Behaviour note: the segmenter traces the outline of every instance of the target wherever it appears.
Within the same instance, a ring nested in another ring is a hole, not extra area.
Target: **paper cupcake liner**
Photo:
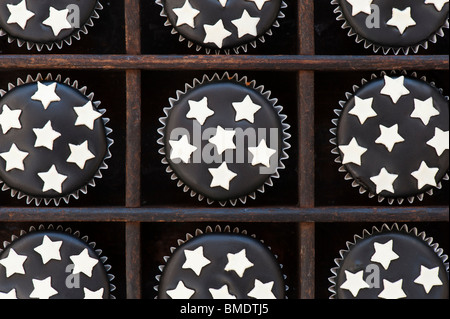
[[[213,49],[205,47],[199,44],[193,42],[187,39],[176,30],[171,23],[168,18],[164,5],[161,0],[155,0],[156,4],[162,7],[160,14],[161,17],[166,18],[164,25],[168,27],[172,27],[171,32],[172,35],[180,34],[178,38],[179,42],[187,41],[187,46],[190,48],[195,46],[196,53],[203,50],[207,54],[217,54],[215,55],[223,54],[230,55],[232,51],[236,54],[239,54],[241,50],[246,53],[248,51],[248,47],[249,43],[253,48],[256,48],[258,44],[258,40],[261,43],[265,43],[266,39],[266,36],[273,36],[273,28],[277,28],[281,27],[278,20],[285,18],[284,13],[280,10],[288,8],[286,2],[282,1],[279,13],[277,17],[271,28],[266,31],[265,34],[249,42],[230,49]]]
[[[91,13],[91,17],[81,26],[70,35],[64,39],[50,43],[39,43],[14,37],[5,32],[1,27],[0,30],[0,36],[7,36],[8,43],[17,42],[18,47],[22,47],[26,44],[27,49],[31,50],[35,47],[38,52],[41,52],[45,48],[50,52],[56,44],[57,49],[61,49],[65,44],[71,46],[74,40],[80,40],[82,35],[82,34],[87,35],[88,33],[88,27],[93,27],[94,23],[93,19],[99,19],[100,17],[97,11],[103,10],[103,7],[98,0],[93,12]]]
[[[69,227],[64,229],[64,227],[60,225],[56,226],[56,228],[51,224],[46,227],[42,224],[37,227],[31,226],[28,231],[22,229],[17,237],[17,235],[11,235],[10,241],[3,241],[3,248],[0,247],[0,254],[11,245],[14,241],[18,240],[29,233],[51,231],[55,231],[68,234],[81,241],[85,242],[96,254],[98,258],[103,265],[106,272],[109,283],[109,288],[110,294],[109,299],[116,299],[116,297],[110,293],[116,290],[116,286],[111,282],[115,279],[115,275],[109,273],[112,268],[112,266],[106,263],[109,257],[102,256],[103,252],[101,249],[96,249],[96,243],[89,240],[88,236],[81,236],[81,233],[78,231],[74,231]]]
[[[337,127],[339,123],[339,118],[348,100],[351,99],[360,87],[354,84],[352,88],[353,92],[346,92],[345,95],[347,100],[343,100],[339,101],[340,109],[334,109],[334,113],[339,117],[332,120],[332,124],[336,127],[329,130],[334,137],[330,139],[330,143],[335,146],[332,150],[331,153],[337,156],[334,161],[339,164],[342,164],[342,159],[338,149],[336,136],[337,134]],[[352,187],[359,188],[359,193],[363,194],[367,192],[369,198],[374,198],[376,195],[379,203],[383,202],[387,197],[375,194],[369,191],[354,178],[346,169],[345,165],[341,165],[338,170],[341,173],[345,173],[344,179],[352,182]],[[433,195],[433,187],[427,191],[413,196],[411,196],[406,198],[409,203],[412,204],[416,198],[420,201],[422,201],[425,194]],[[405,198],[401,197],[397,198],[387,198],[389,205],[392,205],[396,200],[399,205],[404,202]],[[421,76],[420,80],[437,89],[443,95],[443,89],[437,88],[434,82],[428,82],[425,76]],[[379,78],[376,74],[372,74],[370,80],[373,80],[384,77],[388,73],[382,71]],[[417,72],[412,72],[409,76],[414,78],[418,78]],[[446,181],[449,180],[449,174],[447,172],[442,179]],[[442,189],[442,184],[440,180],[437,184],[436,189]],[[360,85],[364,85],[370,81],[363,78]],[[409,75],[406,71],[401,71],[401,75]],[[394,70],[390,72],[391,75],[395,75],[398,73]],[[450,97],[442,95],[448,101]]]
[[[411,49],[416,54],[420,48],[428,49],[429,42],[433,43],[437,42],[438,37],[444,37],[444,29],[449,29],[449,18],[447,18],[443,26],[442,26],[433,34],[428,38],[423,40],[415,45],[396,48],[376,44],[365,38],[356,33],[353,28],[346,20],[338,0],[332,0],[331,4],[337,7],[334,9],[334,13],[337,14],[336,21],[343,21],[341,28],[345,30],[345,29],[349,29],[348,34],[349,38],[355,36],[355,43],[363,43],[365,49],[372,47],[374,53],[377,53],[381,49],[384,55],[390,54],[391,49],[395,56],[401,52],[405,55],[408,55]]]
[[[80,193],[87,194],[88,190],[88,186],[95,187],[96,185],[95,179],[102,179],[102,170],[108,169],[108,165],[104,162],[112,157],[110,149],[114,142],[111,138],[106,137],[114,131],[106,126],[110,119],[102,117],[102,119],[105,131],[107,144],[107,151],[102,163],[96,173],[86,185],[68,195],[54,198],[48,198],[31,196],[19,190],[9,187],[4,181],[0,179],[1,191],[10,191],[11,197],[19,199],[25,198],[27,204],[31,204],[34,200],[36,206],[40,206],[41,202],[45,202],[45,205],[49,205],[53,202],[54,206],[59,206],[62,199],[67,205],[72,197],[77,200],[80,198]],[[106,113],[106,109],[99,109],[101,102],[99,101],[94,101],[94,93],[87,94],[87,87],[80,88],[77,80],[72,82],[69,77],[62,81],[61,75],[57,75],[54,81],[52,75],[48,74],[45,78],[39,73],[34,80],[31,75],[28,75],[25,81],[18,77],[16,85],[12,83],[8,83],[8,91],[0,89],[0,98],[15,88],[25,84],[34,83],[40,81],[53,81],[67,85],[75,89],[92,101],[93,106],[103,115]]]
[[[204,230],[197,228],[194,234],[187,233],[185,239],[177,239],[177,246],[170,247],[170,253],[173,254],[177,249],[185,243],[194,238],[205,234],[220,233],[225,233],[243,235],[250,237],[256,240],[258,240],[256,235],[254,234],[249,235],[246,230],[241,230],[237,227],[232,229],[231,226],[227,225],[223,228],[219,225],[217,225],[213,228],[212,226],[207,226]],[[163,258],[165,263],[158,267],[160,274],[154,276],[159,283],[161,280],[161,276],[163,275],[164,269],[171,257],[169,256],[164,256]],[[260,242],[270,251],[272,251],[271,247],[266,245],[263,240],[259,239],[259,243]],[[159,290],[159,284],[153,287],[156,292],[160,291]],[[285,274],[282,274],[284,282],[288,278]],[[289,290],[289,286],[285,285],[285,293]],[[279,263],[280,269],[283,269],[284,265]],[[273,255],[277,261],[278,260],[278,256],[274,254]],[[158,299],[157,295],[154,299]],[[288,299],[286,295],[284,299]]]
[[[332,276],[328,278],[329,282],[332,284],[328,289],[331,294],[330,299],[336,299],[337,295],[336,280],[342,263],[346,256],[357,243],[362,240],[370,237],[374,235],[386,232],[392,232],[392,231],[404,233],[420,239],[430,247],[442,261],[446,270],[448,277],[449,271],[448,255],[444,254],[444,250],[440,248],[438,243],[433,243],[433,237],[427,237],[424,231],[419,233],[418,229],[414,227],[410,229],[406,224],[402,225],[399,229],[398,223],[394,223],[390,228],[388,224],[383,224],[380,230],[374,226],[372,227],[371,231],[364,229],[361,236],[359,235],[354,235],[353,241],[346,241],[346,248],[339,251],[340,258],[334,259],[334,263],[338,266],[331,269]]]
[[[176,91],[177,97],[169,99],[170,106],[163,109],[165,116],[159,119],[160,123],[164,125],[156,131],[162,136],[156,142],[164,147],[159,149],[159,153],[164,156],[161,161],[166,167],[166,172],[171,174],[171,179],[177,182],[177,187],[183,187],[184,192],[190,192],[191,197],[197,196],[198,200],[201,201],[206,198],[208,204],[212,205],[215,201],[202,194],[200,194],[193,190],[180,179],[171,167],[166,157],[166,153],[164,141],[166,123],[170,111],[185,94],[196,87],[214,81],[228,81],[242,84],[258,92],[271,103],[278,114],[282,126],[283,144],[282,150],[276,171],[272,175],[268,177],[264,184],[253,192],[247,195],[238,198],[234,198],[219,202],[220,206],[224,206],[229,202],[232,206],[236,205],[238,200],[244,205],[249,197],[254,200],[256,197],[256,192],[265,193],[265,186],[273,186],[273,179],[278,179],[280,176],[278,171],[285,168],[283,162],[289,158],[286,152],[291,146],[287,141],[291,136],[287,131],[291,126],[283,122],[288,117],[281,113],[284,107],[277,105],[278,99],[270,99],[271,91],[266,91],[263,85],[257,86],[256,81],[248,81],[246,76],[239,78],[238,73],[231,76],[226,72],[221,76],[216,73],[210,78],[205,74],[201,80],[194,78],[193,85],[185,84],[185,91]]]

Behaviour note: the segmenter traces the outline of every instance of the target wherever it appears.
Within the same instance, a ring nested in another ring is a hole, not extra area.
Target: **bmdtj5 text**
[[[222,307],[199,305],[194,305],[189,303],[186,305],[181,306],[180,313],[183,314],[188,314],[205,315],[211,317],[215,311],[218,313],[222,312],[226,314],[251,314],[259,316],[269,313],[269,308],[267,304],[247,304],[243,303],[231,304],[226,303]]]

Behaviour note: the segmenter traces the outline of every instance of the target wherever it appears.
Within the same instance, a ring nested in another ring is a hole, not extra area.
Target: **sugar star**
[[[7,7],[10,13],[10,15],[7,21],[8,24],[12,24],[16,23],[17,24],[24,30],[26,27],[28,20],[34,16],[36,14],[31,11],[27,10],[26,0],[23,0],[23,1],[16,5],[11,4],[7,4]]]
[[[13,288],[7,293],[0,292],[0,300],[15,300],[17,299],[16,290]]]
[[[256,6],[257,6],[259,10],[263,10],[262,9],[266,2],[272,1],[270,0],[247,0],[245,1],[250,1],[254,2]]]
[[[21,123],[19,119],[21,115],[22,111],[23,110],[11,110],[8,105],[4,104],[2,108],[2,112],[0,115],[0,125],[2,129],[3,134],[7,134],[9,130],[13,128],[17,129],[21,129],[22,128]]]
[[[186,258],[186,262],[183,264],[182,268],[185,269],[189,269],[193,270],[196,275],[199,277],[203,268],[211,263],[211,261],[207,259],[204,255],[203,246],[200,246],[194,250],[187,250],[187,248],[184,252]]]
[[[58,291],[54,289],[51,285],[51,277],[48,277],[42,280],[34,279],[32,279],[32,281],[34,289],[30,294],[30,298],[44,299],[48,299],[53,296],[59,293],[58,292]]]
[[[425,0],[425,4],[433,4],[435,6],[436,10],[441,11],[445,4],[449,2],[449,0]]]
[[[184,5],[183,6],[183,7],[178,8],[174,8],[173,11],[177,16],[177,19],[176,26],[180,26],[184,24],[186,24],[191,27],[195,29],[195,23],[194,18],[201,12],[198,10],[194,9],[189,1],[190,0],[186,0]]]
[[[83,289],[84,293],[84,299],[90,299],[88,300],[97,299],[103,299],[104,289],[105,288],[101,288],[96,291],[92,291],[87,288],[84,287]]]
[[[263,138],[257,147],[249,147],[248,149],[249,151],[253,156],[252,162],[252,166],[255,166],[261,164],[267,167],[270,167],[270,159],[277,151],[277,150],[269,148],[266,143],[266,142]]]
[[[233,108],[235,109],[236,113],[235,121],[237,122],[241,120],[246,120],[250,122],[250,123],[254,123],[254,117],[257,112],[261,109],[261,106],[254,103],[249,95],[248,94],[242,102],[236,102],[232,103]]]
[[[243,277],[245,271],[249,268],[253,267],[255,265],[249,261],[246,255],[246,251],[247,250],[243,249],[241,251],[235,254],[229,253],[227,255],[228,262],[224,269],[226,270],[224,271],[235,271],[237,275],[241,278]]]
[[[77,115],[78,115],[77,119],[75,123],[75,126],[83,126],[83,125],[87,127],[91,130],[93,130],[95,121],[102,116],[102,114],[96,111],[91,101],[88,101],[84,106],[76,107],[73,108]]]
[[[383,89],[379,92],[384,95],[390,96],[394,104],[397,103],[400,98],[405,95],[407,95],[411,92],[404,86],[404,76],[401,76],[396,78],[392,78],[386,75],[385,77],[384,75],[385,85]]]
[[[383,244],[376,242],[374,243],[374,247],[375,253],[372,255],[371,260],[372,261],[380,263],[384,268],[386,271],[389,267],[390,263],[394,260],[398,259],[399,257],[393,250],[393,241],[392,239],[387,242]]]
[[[368,14],[366,15],[371,15],[372,11],[371,7],[373,0],[346,0],[352,7],[352,16],[355,16],[361,12]]]
[[[355,164],[359,166],[361,165],[361,159],[362,155],[366,153],[367,149],[359,145],[356,139],[357,138],[352,138],[351,142],[347,145],[341,145],[339,146],[339,150],[343,153],[342,164],[354,163]]]
[[[219,154],[221,154],[225,151],[229,149],[236,149],[236,146],[233,140],[236,133],[234,130],[226,130],[220,126],[217,126],[216,133],[213,137],[211,137],[208,141],[216,146]]]
[[[435,134],[432,139],[430,139],[426,144],[434,148],[438,156],[441,156],[445,151],[449,149],[449,131],[444,131],[439,128],[435,128]]]
[[[230,21],[237,27],[238,31],[238,37],[241,38],[246,35],[248,34],[253,36],[257,36],[258,35],[257,26],[261,18],[257,17],[251,17],[247,10],[244,10],[242,15],[241,18]]]
[[[404,140],[402,136],[398,134],[398,124],[396,124],[390,127],[386,127],[382,125],[379,125],[380,130],[381,134],[380,135],[375,142],[378,144],[382,144],[386,147],[389,152],[392,152],[393,148],[394,148],[395,144],[399,143],[404,142]]]
[[[360,290],[363,289],[370,288],[370,285],[363,279],[364,271],[362,270],[356,273],[353,273],[349,271],[345,270],[346,281],[340,286],[341,289],[345,289],[351,292],[354,298],[358,295]]]
[[[232,295],[229,293],[229,289],[227,285],[223,285],[220,289],[216,289],[210,288],[209,291],[214,299],[237,299],[236,296]]]
[[[8,278],[15,274],[25,274],[25,269],[24,271],[23,265],[27,259],[28,257],[26,256],[17,254],[15,250],[12,247],[9,251],[8,256],[0,260],[0,265],[3,265],[6,269],[6,277]]]
[[[414,283],[419,284],[421,284],[424,288],[426,293],[428,294],[434,285],[435,286],[439,286],[443,285],[443,284],[439,277],[439,267],[437,267],[430,269],[422,265],[421,264],[420,275],[414,281]]]
[[[257,279],[255,279],[254,286],[254,288],[246,295],[252,298],[259,299],[276,299],[275,295],[273,294],[272,290],[274,283],[273,281],[267,282],[268,283],[263,283]]]
[[[61,260],[60,249],[62,245],[63,241],[52,241],[46,234],[43,238],[42,244],[34,249],[37,253],[41,256],[43,264],[47,264],[50,260]]]
[[[24,171],[24,162],[25,158],[30,154],[22,151],[17,148],[16,144],[13,143],[9,151],[8,152],[0,153],[0,157],[2,157],[6,162],[6,172],[16,169],[23,171]]]
[[[69,146],[71,153],[71,154],[67,160],[68,163],[73,163],[77,165],[80,169],[84,169],[86,162],[94,158],[95,158],[94,154],[89,151],[88,145],[88,141],[86,141],[79,145],[70,144],[69,142]]]
[[[405,30],[409,27],[417,25],[416,24],[416,22],[412,19],[411,14],[411,7],[408,7],[407,9],[401,10],[394,8],[392,10],[392,18],[385,24],[392,26],[397,27],[400,33],[403,34]]]
[[[411,118],[418,118],[422,121],[424,125],[428,125],[430,118],[436,116],[440,114],[438,110],[433,106],[433,98],[431,97],[426,100],[422,101],[418,99],[414,99],[414,104],[415,108],[413,112],[410,114]]]
[[[44,182],[42,192],[46,192],[50,190],[53,190],[59,193],[62,193],[62,185],[67,178],[67,176],[59,173],[58,172],[55,165],[52,165],[52,166],[48,172],[42,172],[37,174]]]
[[[398,299],[407,297],[405,293],[402,288],[403,279],[401,279],[393,283],[385,279],[383,279],[383,284],[384,288],[382,292],[378,295],[379,298],[388,299]]]
[[[195,292],[195,290],[190,289],[185,286],[184,282],[180,281],[179,281],[175,289],[171,290],[167,290],[166,292],[171,298],[172,299],[190,299]]]
[[[224,39],[233,34],[225,28],[222,19],[219,19],[215,25],[209,25],[205,24],[204,27],[206,34],[204,41],[204,43],[214,43],[218,48],[222,48]]]
[[[214,113],[215,112],[208,107],[208,101],[207,97],[204,97],[203,99],[199,101],[195,101],[189,100],[188,102],[190,109],[188,113],[186,114],[186,118],[193,119],[197,120],[202,126],[205,123],[206,119],[213,115]]]
[[[74,266],[72,274],[75,275],[75,274],[84,273],[87,277],[92,277],[93,268],[98,264],[98,259],[90,257],[87,247],[78,255],[74,255],[70,256],[71,261],[73,262]]]
[[[210,185],[211,188],[216,187],[221,187],[225,189],[225,190],[229,190],[229,185],[232,179],[233,180],[237,175],[237,174],[228,169],[226,162],[224,162],[217,168],[212,168],[208,169],[210,173],[213,177],[212,181]]]
[[[436,180],[436,176],[439,170],[439,168],[429,168],[425,161],[422,161],[418,170],[411,173],[411,174],[417,181],[417,188],[420,189],[426,185],[428,185],[436,187],[437,185]]]
[[[69,11],[68,9],[58,10],[53,7],[49,7],[49,17],[44,21],[41,23],[44,25],[51,27],[52,30],[55,37],[57,37],[62,30],[67,29],[72,29],[73,27],[69,22],[67,19],[68,17]]]
[[[227,4],[228,0],[219,0],[219,1],[223,8],[224,7],[225,8]]]
[[[373,98],[362,99],[357,96],[355,96],[355,105],[349,112],[349,114],[357,116],[361,124],[364,124],[367,119],[373,117],[377,116],[377,114],[373,109],[372,107],[373,103]]]
[[[36,136],[36,140],[34,146],[37,147],[44,147],[50,150],[53,150],[54,142],[55,140],[61,136],[61,134],[53,129],[51,121],[48,121],[44,127],[42,128],[34,128],[33,131],[34,132]]]
[[[376,193],[379,194],[383,191],[387,191],[393,193],[394,193],[393,183],[394,183],[398,176],[397,174],[392,174],[387,171],[384,167],[380,170],[380,173],[376,176],[371,177],[370,179],[376,186]]]
[[[189,163],[190,158],[193,152],[197,151],[197,147],[194,146],[189,143],[187,135],[183,135],[178,141],[170,140],[169,143],[172,149],[171,153],[170,154],[170,159],[173,160],[177,159],[181,159],[181,161],[185,163]]]
[[[38,88],[36,92],[31,98],[32,100],[36,101],[40,101],[45,109],[47,109],[52,102],[56,102],[60,101],[60,97],[56,94],[56,91],[57,83],[53,83],[46,85],[40,82],[37,82],[37,86]]]

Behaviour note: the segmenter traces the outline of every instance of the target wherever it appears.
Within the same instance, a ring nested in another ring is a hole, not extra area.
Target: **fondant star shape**
[[[254,264],[249,261],[246,255],[246,251],[247,250],[243,249],[241,251],[235,254],[229,253],[227,255],[228,262],[224,269],[226,270],[224,271],[235,271],[238,276],[242,278],[246,270],[254,266]]]
[[[85,287],[83,288],[84,294],[84,299],[90,299],[88,300],[99,299],[103,299],[104,288],[100,288],[99,290],[93,291],[89,290],[89,289]]]
[[[36,92],[31,98],[31,99],[36,101],[40,101],[45,109],[47,109],[52,102],[56,102],[60,101],[60,97],[56,94],[56,91],[57,83],[53,83],[46,85],[40,82],[37,82],[37,88],[38,88]]]
[[[387,20],[387,25],[397,27],[397,28],[402,35],[408,27],[415,26],[416,22],[412,19],[411,14],[411,7],[409,7],[402,10],[398,10],[400,9],[394,8],[392,10],[392,17],[388,22]]]
[[[211,183],[210,186],[211,188],[216,187],[221,187],[225,189],[225,190],[229,190],[229,186],[232,179],[233,180],[237,175],[237,174],[228,169],[227,162],[223,162],[218,168],[212,168],[208,169],[213,178]]]
[[[189,269],[193,270],[196,275],[200,276],[202,269],[206,266],[212,262],[204,256],[203,247],[204,246],[200,246],[194,250],[187,250],[187,248],[184,252],[186,258],[186,262],[183,264],[182,268],[185,269]]]
[[[62,30],[67,29],[71,29],[73,28],[71,24],[69,22],[67,18],[68,18],[69,11],[68,9],[58,10],[53,7],[49,7],[49,17],[41,23],[44,25],[49,26],[52,30],[55,37],[57,37]]]
[[[72,272],[74,275],[80,273],[84,273],[87,277],[92,277],[93,268],[98,264],[98,259],[90,257],[87,247],[78,255],[69,256],[74,265],[73,272]]]
[[[84,169],[86,162],[94,158],[95,158],[95,154],[91,153],[88,147],[88,141],[86,141],[79,145],[70,144],[69,142],[69,146],[71,153],[68,159],[67,160],[68,163],[73,163],[77,165],[80,169]]]
[[[30,154],[22,151],[17,148],[16,144],[13,143],[9,151],[8,152],[0,153],[0,157],[2,157],[6,162],[6,171],[8,172],[14,169],[18,169],[19,170],[24,171],[24,162],[25,158]]]
[[[10,13],[10,15],[7,21],[8,24],[12,24],[16,23],[17,24],[24,30],[26,27],[28,20],[34,16],[36,14],[31,11],[27,10],[26,0],[22,0],[19,4],[15,5],[11,4],[7,4],[7,7]]]
[[[248,34],[253,36],[257,36],[258,35],[257,26],[261,18],[257,17],[251,17],[247,10],[244,10],[242,15],[241,18],[230,21],[237,27],[238,31],[238,37],[241,38],[246,35]]]
[[[34,128],[33,131],[34,132],[36,136],[36,140],[34,146],[37,147],[44,147],[50,150],[53,150],[54,142],[55,140],[61,136],[61,134],[53,129],[51,121],[48,121],[44,127],[42,128]]]
[[[254,286],[254,288],[246,295],[252,298],[259,299],[276,299],[275,295],[273,294],[272,290],[274,283],[273,281],[267,282],[268,283],[263,283],[257,279],[255,279]]]
[[[237,122],[241,120],[246,120],[250,122],[250,123],[254,123],[254,117],[257,112],[261,109],[261,106],[254,103],[249,95],[247,95],[242,102],[236,102],[232,103],[232,105],[236,112],[235,121]]]
[[[201,12],[198,10],[193,8],[189,0],[186,0],[183,6],[183,7],[178,8],[174,8],[173,11],[177,16],[177,19],[176,26],[180,26],[184,24],[186,24],[191,27],[195,29],[195,17]]]
[[[209,108],[208,105],[208,101],[207,97],[204,97],[203,99],[199,101],[195,101],[189,100],[188,102],[190,109],[188,113],[186,115],[187,118],[196,120],[202,125],[205,123],[206,119],[213,115],[214,111]]]
[[[357,116],[361,124],[364,124],[367,119],[373,117],[377,116],[377,113],[374,111],[372,107],[373,103],[373,98],[371,98],[363,99],[357,96],[355,96],[355,105],[349,112],[349,114]]]
[[[204,29],[206,33],[206,35],[204,39],[204,43],[214,43],[218,48],[222,48],[224,39],[225,39],[231,35],[233,34],[225,28],[222,19],[219,19],[215,25],[210,25],[204,24]]]
[[[248,148],[249,152],[253,155],[252,164],[252,166],[255,166],[261,164],[267,167],[270,167],[270,160],[273,155],[277,152],[277,150],[269,148],[267,145],[265,139],[261,140],[258,146],[256,147],[250,147]]]
[[[399,257],[393,250],[393,241],[392,239],[387,242],[383,244],[376,242],[374,244],[375,253],[371,256],[371,261],[380,263],[384,268],[386,271],[389,267],[390,263],[394,260],[398,259]]]
[[[425,4],[433,4],[435,6],[436,10],[441,11],[445,4],[449,2],[449,0],[425,0]]]
[[[6,277],[8,278],[15,274],[25,274],[25,271],[23,265],[27,259],[28,257],[26,256],[17,254],[15,250],[12,247],[9,251],[8,256],[0,260],[0,265],[4,266],[6,270]]]
[[[436,116],[440,114],[438,110],[433,106],[433,98],[431,97],[426,100],[422,101],[418,99],[414,99],[414,105],[415,109],[414,110],[411,114],[411,118],[416,118],[420,119],[423,123],[424,125],[428,125],[430,118]]]
[[[170,140],[169,143],[172,149],[171,153],[170,154],[170,158],[171,160],[180,159],[185,163],[189,163],[192,153],[196,151],[197,147],[194,146],[189,143],[188,137],[187,135],[183,135],[178,141]]]
[[[62,245],[63,241],[52,241],[46,234],[43,238],[42,244],[34,249],[37,253],[41,256],[43,264],[47,264],[50,260],[61,260],[60,249]]]
[[[439,128],[435,128],[435,134],[431,140],[427,141],[427,145],[428,145],[434,148],[438,156],[441,156],[445,151],[449,149],[449,131],[444,131]]]
[[[225,151],[229,149],[236,149],[236,146],[233,140],[236,133],[234,130],[226,130],[220,126],[217,126],[216,133],[213,137],[211,137],[208,141],[216,146],[219,154],[221,154]]]
[[[263,10],[262,9],[266,2],[272,1],[270,0],[247,0],[245,1],[250,1],[254,2],[256,6],[257,6],[259,10]]]
[[[173,299],[190,299],[195,292],[195,290],[190,289],[186,287],[183,281],[179,281],[175,289],[166,291],[167,295],[168,295]]]
[[[439,277],[439,267],[437,267],[430,269],[422,265],[421,264],[420,274],[414,281],[414,283],[422,285],[424,288],[427,295],[434,286],[439,286],[443,285],[443,284]]]
[[[219,1],[223,8],[224,7],[225,8],[227,4],[228,0],[219,0]]]
[[[346,0],[352,7],[352,16],[355,16],[361,12],[365,13],[368,15],[369,15],[373,12],[372,11],[371,7],[373,0]]]
[[[76,107],[73,108],[77,115],[78,115],[77,119],[75,123],[75,126],[83,126],[83,125],[87,127],[91,130],[93,130],[95,121],[102,116],[102,114],[96,111],[91,101],[88,101],[84,106]]]
[[[366,153],[367,149],[359,145],[356,139],[357,138],[352,138],[351,142],[347,145],[341,145],[340,144],[339,149],[343,154],[342,160],[342,164],[346,164],[353,163],[360,166],[361,164],[361,159],[362,155]]]
[[[44,299],[48,299],[53,296],[59,293],[51,286],[51,282],[52,278],[48,277],[42,280],[34,279],[32,279],[32,281],[34,289],[30,294],[30,298]]]
[[[17,129],[21,129],[22,128],[21,123],[19,119],[21,115],[22,111],[23,110],[11,110],[8,105],[4,104],[2,108],[2,112],[0,115],[0,125],[2,129],[3,134],[7,134],[9,130],[13,128]]]
[[[362,270],[356,273],[353,273],[349,271],[345,270],[346,281],[340,286],[341,289],[345,289],[351,292],[354,298],[358,295],[360,290],[363,289],[370,288],[370,285],[363,279],[364,271]]]
[[[237,299],[236,296],[232,295],[229,293],[229,289],[227,285],[223,285],[220,289],[216,289],[210,288],[209,291],[210,292],[213,299]]]
[[[380,135],[375,142],[378,144],[382,144],[386,147],[389,152],[392,152],[394,146],[398,143],[404,142],[404,138],[398,133],[398,124],[396,124],[390,127],[386,127],[382,125],[379,126],[381,134]]]
[[[379,194],[383,191],[387,191],[393,193],[394,193],[394,189],[393,184],[397,178],[399,176],[396,174],[392,174],[387,171],[384,167],[380,170],[379,175],[371,177],[370,179],[376,186],[376,193]]]
[[[384,77],[385,84],[383,88],[380,92],[381,94],[385,95],[390,96],[393,102],[393,103],[397,103],[400,98],[405,95],[409,94],[410,92],[404,85],[404,76],[401,76],[396,78],[392,78],[386,75]]]
[[[10,291],[6,293],[0,292],[0,300],[13,300],[17,299],[16,291],[15,289],[11,289]]]
[[[43,193],[48,191],[53,190],[59,193],[62,193],[62,185],[67,178],[67,176],[65,175],[60,174],[57,170],[55,165],[51,165],[53,166],[46,172],[42,172],[37,174],[44,182],[44,184],[42,189]]]
[[[395,282],[391,282],[385,279],[383,279],[383,284],[384,288],[382,292],[378,295],[379,298],[388,299],[399,299],[407,297],[405,293],[402,288],[403,280],[404,279],[401,279]]]
[[[434,186],[436,187],[437,185],[436,180],[436,176],[439,170],[439,168],[429,168],[425,161],[422,161],[418,170],[411,173],[411,174],[417,181],[417,188],[420,189],[426,185]]]

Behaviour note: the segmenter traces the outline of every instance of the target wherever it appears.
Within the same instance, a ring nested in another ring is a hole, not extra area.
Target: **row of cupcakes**
[[[188,233],[169,250],[155,278],[157,282],[155,299],[286,299],[290,281],[283,272],[283,266],[270,246],[258,237],[238,228],[209,226],[204,229],[196,229],[193,234]],[[336,268],[331,268],[329,292],[329,299],[449,299],[449,264],[442,248],[423,232],[414,227],[383,224],[381,228],[364,229],[361,234],[356,234],[339,253],[339,257],[335,259]],[[108,258],[87,237],[68,228],[41,225],[12,235],[10,241],[4,241],[4,247],[0,251],[0,299],[115,299],[114,277],[111,273],[112,266],[106,263]]]
[[[273,184],[285,167],[290,147],[289,125],[283,108],[265,87],[246,77],[225,73],[221,75],[205,76],[185,85],[161,112],[158,144],[162,163],[170,177],[180,189],[201,201],[235,206],[238,202],[244,204]],[[337,168],[361,192],[390,204],[407,202],[411,203],[442,187],[442,182],[448,180],[449,158],[449,114],[448,97],[432,82],[414,73],[383,72],[354,86],[335,110],[330,148],[336,156]],[[59,205],[63,200],[67,205],[71,197],[77,199],[89,189],[108,167],[113,141],[105,112],[85,86],[81,87],[78,82],[49,74],[45,77],[40,75],[19,79],[0,92],[0,183],[3,191],[9,191],[12,197],[25,198],[27,204]]]
[[[180,41],[186,41],[187,45],[198,51],[203,50],[207,53],[233,53],[247,52],[249,45],[255,49],[258,42],[265,42],[267,36],[271,36],[274,28],[279,27],[279,21],[285,17],[283,12],[288,6],[283,0],[156,0],[155,4],[162,7],[161,14],[172,34],[178,35]],[[391,51],[396,54],[400,52],[407,54],[411,51],[417,53],[420,47],[427,48],[429,42],[436,42],[438,36],[444,36],[443,29],[448,28],[449,5],[447,0],[405,0],[400,3],[394,0],[332,0],[330,10],[334,7],[339,21],[343,21],[342,29],[350,28],[348,36],[356,36],[356,42],[363,42],[366,48],[372,47],[375,52],[382,50],[385,55]],[[1,0],[0,5],[0,35],[6,36],[9,42],[17,41],[18,46],[26,45],[30,50],[35,46],[39,52],[45,48],[50,51],[56,45],[59,49],[65,44],[71,45],[74,39],[79,41],[81,34],[87,34],[87,28],[93,26],[93,19],[99,19],[98,11],[104,9],[98,0],[83,1],[63,0],[56,4],[50,1],[10,0]]]

